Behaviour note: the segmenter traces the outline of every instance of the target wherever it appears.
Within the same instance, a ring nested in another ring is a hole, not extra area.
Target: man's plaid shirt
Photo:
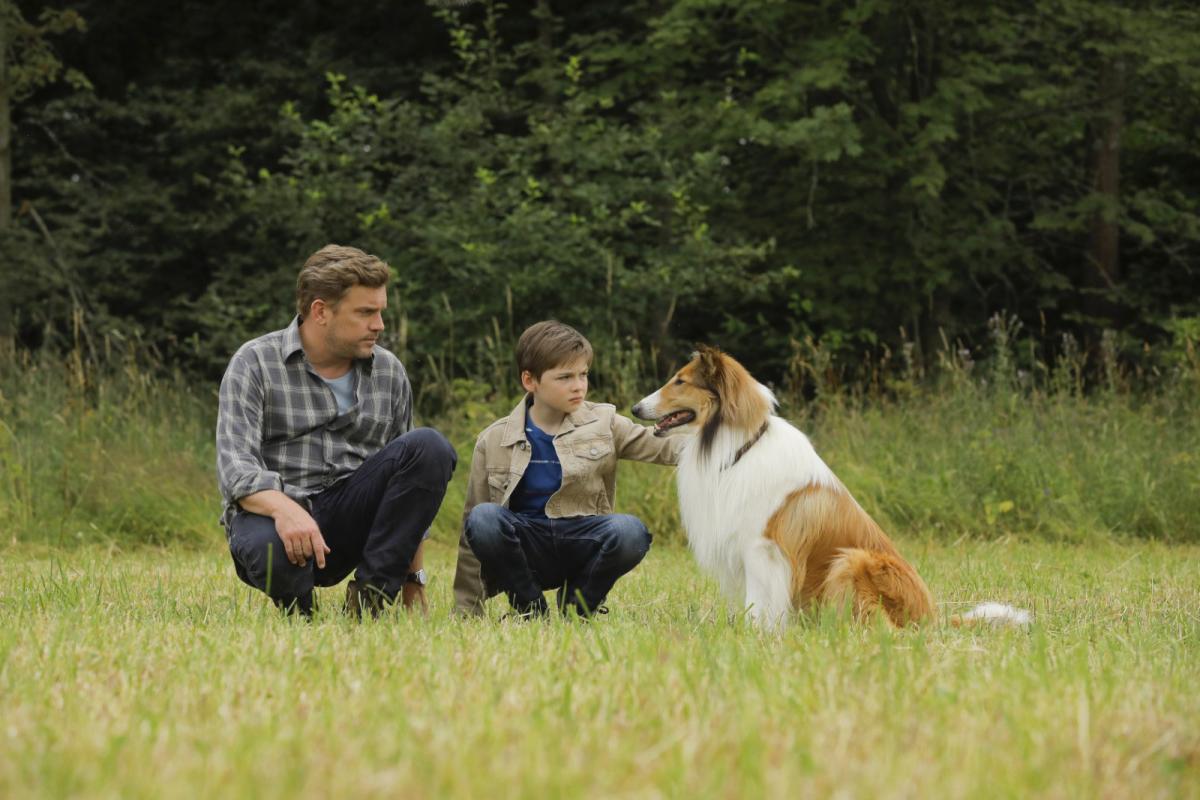
[[[225,505],[222,521],[227,529],[240,498],[267,489],[279,490],[308,507],[308,497],[328,488],[356,470],[365,459],[411,428],[412,396],[410,383],[398,357],[377,345],[370,357],[353,362],[355,404],[344,414],[339,415],[333,392],[312,368],[301,346],[298,317],[285,329],[267,334],[243,345],[232,358],[220,386],[216,436],[218,480]]]

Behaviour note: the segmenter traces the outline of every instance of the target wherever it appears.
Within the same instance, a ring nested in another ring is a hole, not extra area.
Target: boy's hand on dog
[[[275,516],[277,533],[282,541],[289,561],[297,566],[304,566],[309,558],[315,558],[317,568],[323,569],[325,565],[325,555],[330,552],[315,520],[306,510],[297,504],[292,507],[284,507]]]

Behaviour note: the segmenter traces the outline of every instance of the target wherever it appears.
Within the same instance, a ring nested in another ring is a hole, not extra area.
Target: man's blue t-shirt
[[[520,483],[511,497],[509,506],[512,511],[527,517],[546,518],[545,507],[548,500],[560,487],[562,482],[562,470],[554,445],[554,437],[544,432],[533,423],[529,416],[529,410],[527,406],[525,429],[531,449],[531,460]]]

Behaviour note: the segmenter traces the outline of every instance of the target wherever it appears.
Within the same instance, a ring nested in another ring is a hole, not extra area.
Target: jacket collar
[[[281,333],[278,347],[281,359],[286,363],[290,359],[298,352],[306,356],[303,352],[303,346],[300,334],[300,319],[297,315]],[[374,360],[374,348],[372,354],[364,358],[355,359],[352,366],[360,366],[367,374],[371,373]]]
[[[527,392],[507,418],[501,446],[510,446],[522,441],[526,441],[525,426],[527,405],[530,396]],[[580,408],[566,417],[555,438],[584,425],[596,422],[599,418],[593,409],[593,404],[585,400]]]

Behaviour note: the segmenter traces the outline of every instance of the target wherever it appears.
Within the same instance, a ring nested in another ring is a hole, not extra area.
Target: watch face
[[[425,586],[427,581],[426,577],[426,573],[424,569],[421,569],[413,573],[410,573],[407,579],[409,583],[414,583],[421,586]]]

